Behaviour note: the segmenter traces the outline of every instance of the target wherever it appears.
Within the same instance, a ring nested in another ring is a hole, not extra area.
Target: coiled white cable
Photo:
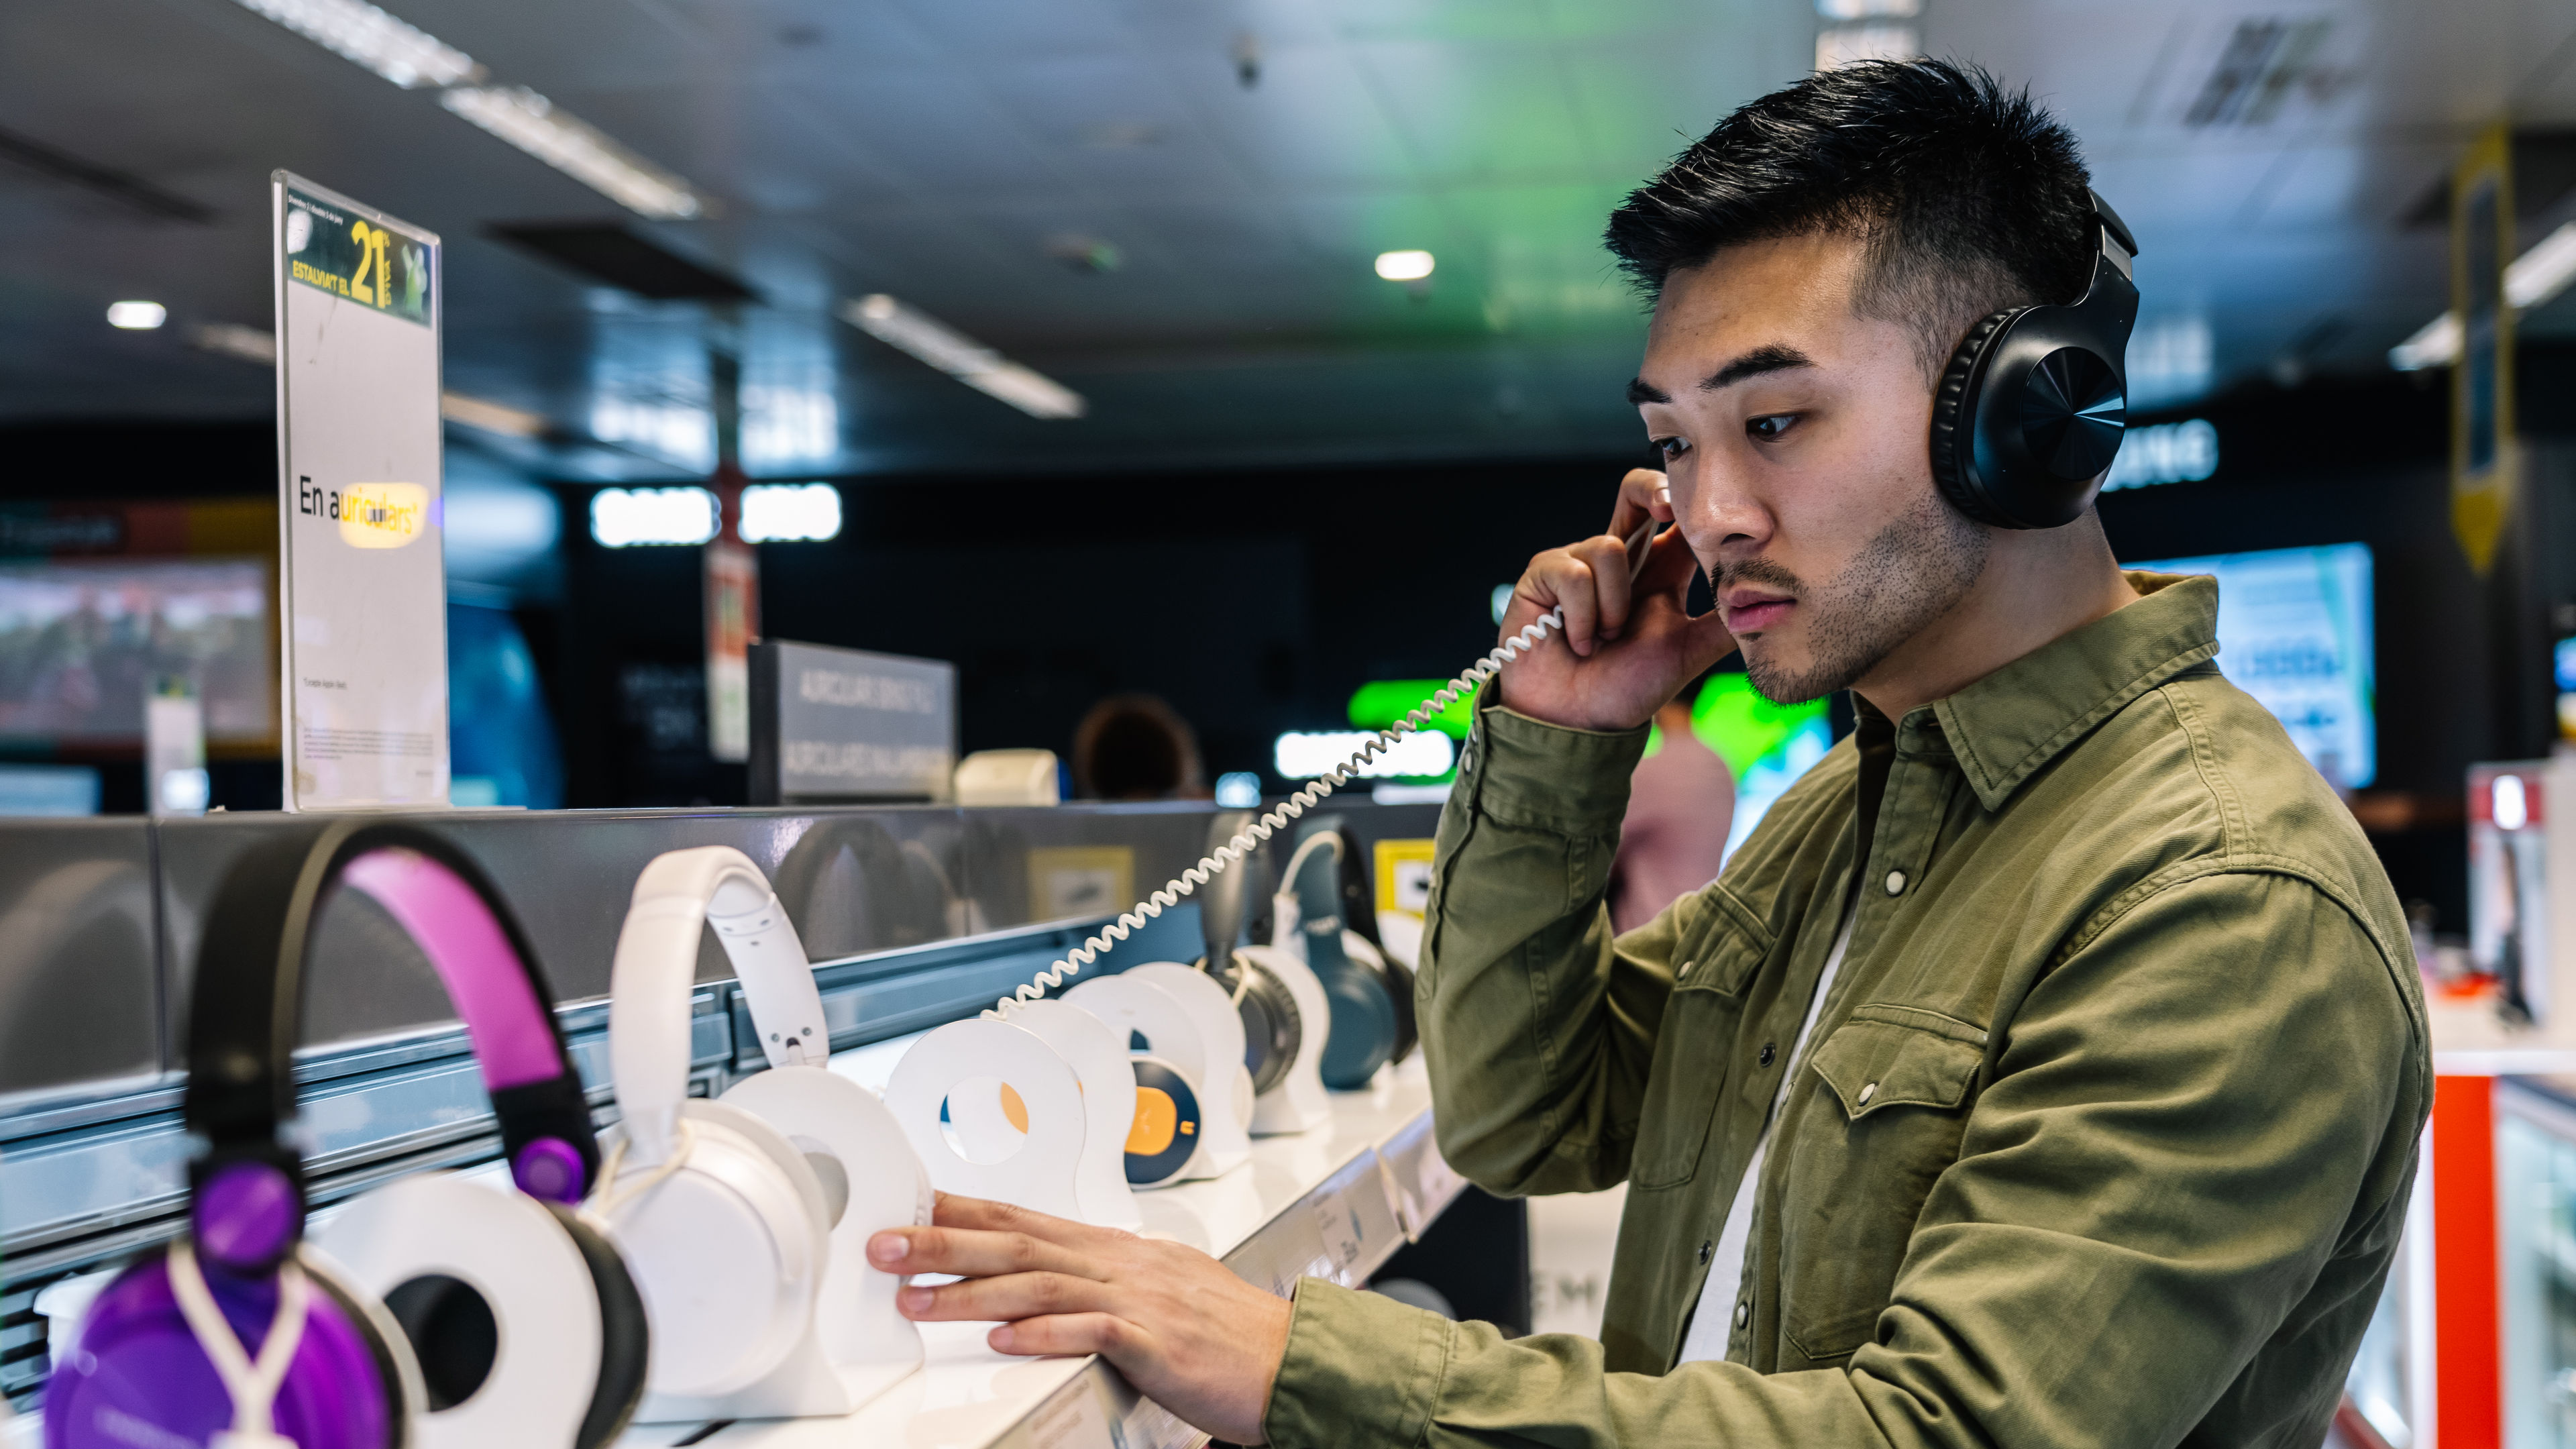
[[[1386,730],[1379,731],[1344,762],[1235,834],[1228,842],[1118,918],[1084,943],[981,1015],[1004,1020],[1014,1007],[1042,996],[1242,858],[1346,782],[1362,766],[1419,728],[1472,688],[1480,685],[1565,623],[1560,607],[1521,629]]]

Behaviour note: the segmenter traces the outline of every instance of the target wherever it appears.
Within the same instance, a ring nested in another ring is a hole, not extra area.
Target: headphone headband
[[[249,849],[229,870],[209,912],[192,990],[183,1117],[209,1146],[190,1168],[198,1238],[207,1256],[229,1267],[263,1270],[283,1258],[300,1232],[304,1191],[300,1156],[279,1131],[296,1113],[292,1058],[302,1019],[304,968],[316,915],[330,887],[344,879],[379,902],[420,946],[457,1007],[486,1080],[513,1172],[524,1191],[559,1201],[576,1201],[599,1165],[587,1106],[534,954],[496,888],[462,852],[428,830],[400,822],[305,822]]]
[[[714,926],[736,972],[770,1066],[822,1065],[829,1053],[829,1031],[809,962],[792,922],[756,862],[732,847],[712,846],[668,852],[651,861],[638,878],[618,940],[612,972],[610,1045],[613,1079],[634,1165],[658,1164],[671,1152],[691,1059],[689,1005],[702,923]]]

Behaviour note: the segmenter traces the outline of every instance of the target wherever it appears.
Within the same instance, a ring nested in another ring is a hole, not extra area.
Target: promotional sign
[[[444,577],[440,501],[442,468],[439,243],[436,237],[279,170],[272,177],[277,403],[281,473],[280,575],[285,806],[289,811],[443,805],[448,803],[449,759]]]
[[[754,550],[739,540],[719,537],[704,545],[702,562],[706,655],[707,722],[709,754],[718,761],[731,763],[747,761],[752,751],[752,729],[748,653],[758,632],[758,559]]]
[[[2453,405],[2451,503],[2454,534],[2477,572],[2487,571],[2511,498],[2516,449],[2513,401],[2514,310],[2504,295],[2504,276],[2514,248],[2509,129],[2501,123],[2489,130],[2454,171],[2451,184],[2453,239],[2453,312],[2461,321],[2461,351],[2452,373]]]
[[[762,641],[749,647],[750,791],[752,802],[768,804],[870,799],[945,800],[957,760],[956,667],[946,662],[783,641]]]

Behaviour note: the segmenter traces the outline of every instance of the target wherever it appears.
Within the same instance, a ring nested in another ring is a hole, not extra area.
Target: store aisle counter
[[[1305,1134],[1256,1140],[1250,1163],[1223,1177],[1139,1194],[1148,1234],[1168,1236],[1217,1255],[1242,1277],[1284,1295],[1301,1275],[1356,1287],[1454,1200],[1465,1184],[1441,1159],[1432,1139],[1430,1092],[1418,1058],[1380,1073],[1368,1091],[1333,1094],[1330,1122]],[[627,1449],[703,1444],[730,1449],[838,1449],[897,1444],[910,1449],[1187,1449],[1206,1437],[1139,1396],[1099,1358],[1016,1359],[986,1347],[987,1324],[925,1323],[925,1367],[856,1413],[843,1418],[638,1426],[618,1442]],[[832,1069],[878,1089],[913,1038],[905,1037],[837,1055]]]

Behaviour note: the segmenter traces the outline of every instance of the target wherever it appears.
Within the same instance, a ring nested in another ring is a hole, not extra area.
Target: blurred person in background
[[[1718,876],[1733,819],[1736,783],[1725,761],[1699,739],[1692,726],[1691,690],[1660,707],[1653,719],[1659,744],[1635,768],[1608,891],[1614,930],[1624,933],[1644,925],[1683,896],[1697,892]]]
[[[1194,730],[1160,697],[1142,693],[1111,696],[1094,705],[1076,729],[1070,766],[1077,798],[1110,801],[1205,799],[1210,795]]]

